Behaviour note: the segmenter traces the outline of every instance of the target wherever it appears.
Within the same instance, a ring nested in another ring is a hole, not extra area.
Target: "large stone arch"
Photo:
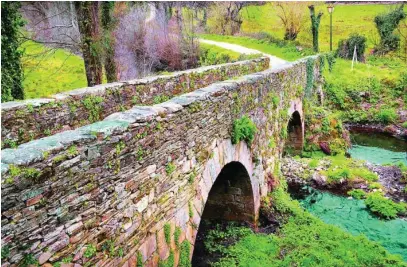
[[[206,164],[202,174],[202,178],[199,187],[197,197],[201,201],[202,205],[198,213],[200,215],[195,217],[197,226],[193,234],[191,242],[193,246],[191,253],[191,260],[195,251],[195,246],[198,245],[197,252],[201,251],[203,248],[201,243],[196,243],[198,232],[202,230],[201,222],[204,220],[229,221],[242,221],[251,224],[255,224],[258,218],[260,204],[261,188],[264,184],[264,177],[261,164],[254,164],[250,149],[245,142],[241,142],[237,145],[233,145],[230,140],[217,140],[212,146],[211,157]]]
[[[303,112],[302,99],[296,99],[292,101],[288,110],[288,114],[291,115],[287,125],[287,135],[288,133],[287,139],[285,143],[285,151],[295,155],[300,154],[303,148],[304,143],[305,125]]]

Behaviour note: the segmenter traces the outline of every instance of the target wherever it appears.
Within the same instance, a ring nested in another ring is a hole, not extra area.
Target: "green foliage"
[[[402,127],[406,129],[407,129],[407,121],[406,121],[402,123]]]
[[[366,192],[364,190],[360,189],[354,189],[352,190],[347,192],[348,195],[351,196],[356,199],[361,199],[366,197]]]
[[[373,192],[368,194],[367,197],[365,201],[366,206],[375,214],[382,218],[387,219],[392,219],[396,218],[399,214],[405,214],[406,210],[407,207],[405,203],[396,203],[391,200],[384,197],[381,192],[377,191],[378,192]]]
[[[231,223],[226,226],[226,229],[224,229],[218,224],[213,228],[215,229],[210,230],[205,238],[204,245],[206,250],[211,253],[215,253],[224,255],[228,252],[227,244],[234,243],[240,239],[252,233],[250,229],[243,227],[237,225],[233,223]]]
[[[164,261],[160,260],[159,265],[159,267],[173,267],[175,262],[175,256],[173,251],[170,251],[170,253],[169,257],[165,260]]]
[[[329,169],[327,173],[328,175],[328,179],[332,181],[338,181],[342,179],[346,179],[350,178],[350,170],[347,168],[341,168],[337,169]]]
[[[338,57],[342,58],[352,60],[354,52],[355,47],[356,45],[356,49],[357,59],[359,61],[364,61],[364,55],[366,47],[366,41],[367,41],[366,37],[356,33],[352,33],[349,37],[348,39],[339,41],[338,48],[336,52]]]
[[[314,84],[314,59],[312,58],[308,58],[306,62],[306,69],[307,81],[305,90],[305,94],[307,98],[310,98],[312,95],[312,91]]]
[[[31,254],[25,254],[23,257],[23,258],[19,265],[21,267],[38,266],[39,266],[38,260]]]
[[[191,262],[189,257],[191,249],[191,244],[187,241],[189,240],[185,240],[181,243],[180,250],[180,254],[179,265],[177,266],[184,267],[191,267]]]
[[[382,188],[382,185],[380,183],[376,182],[373,182],[368,185],[368,189],[378,189]]]
[[[2,260],[8,258],[10,254],[10,247],[7,245],[5,245],[1,247],[1,258]]]
[[[21,6],[20,2],[3,2],[1,5],[1,102],[10,101],[16,99],[24,99],[24,92],[22,84],[23,77],[22,73],[21,60],[22,52],[19,48],[20,43],[19,38],[20,30],[24,23],[21,15],[19,9]]]
[[[139,252],[137,252],[137,267],[142,267],[144,266],[143,262],[143,258],[141,253]]]
[[[377,52],[384,54],[393,51],[397,50],[399,46],[400,38],[397,34],[393,33],[402,19],[406,18],[406,13],[403,11],[404,3],[397,8],[386,13],[376,16],[374,20],[377,29],[380,36],[380,44],[376,48]]]
[[[292,215],[281,227],[276,234],[267,235],[250,233],[244,236],[235,244],[225,251],[226,255],[218,262],[213,265],[219,267],[242,266],[317,266],[323,267],[328,266],[405,266],[400,256],[391,255],[381,246],[377,243],[370,241],[363,235],[356,236],[352,235],[333,225],[326,224],[302,209],[297,201],[293,201],[288,194],[283,188],[277,188],[278,193],[272,192],[272,202],[275,209]]]
[[[155,97],[154,95],[153,102],[155,104],[159,104],[167,101],[171,98],[169,96],[165,95],[156,95]]]
[[[309,167],[312,168],[316,168],[318,166],[319,162],[319,160],[317,159],[312,159],[309,163]]]
[[[82,100],[83,106],[88,110],[89,114],[89,121],[91,122],[95,122],[99,120],[100,118],[100,114],[102,110],[102,106],[101,103],[103,103],[104,99],[100,96],[89,96]]]
[[[393,108],[382,108],[377,115],[377,120],[385,124],[387,124],[395,122],[398,118],[398,116],[396,110]]]
[[[334,64],[336,63],[336,61],[334,53],[326,53],[325,56],[328,63],[328,68],[329,72],[332,72]]]
[[[176,247],[179,247],[179,240],[181,233],[181,228],[177,226],[175,229],[174,235],[174,239]]]
[[[96,255],[96,247],[92,244],[90,244],[86,246],[86,249],[83,255],[87,258],[91,258]]]
[[[67,154],[71,157],[73,157],[79,154],[77,147],[74,145],[73,145],[69,147],[67,151]]]
[[[253,140],[254,140],[254,136],[257,130],[256,126],[254,123],[248,116],[244,115],[240,119],[236,119],[233,124],[232,138],[232,142],[235,144],[239,143],[242,140],[246,141],[250,146]]]
[[[165,168],[167,174],[170,175],[174,172],[176,168],[175,164],[174,164],[171,162],[167,164]]]
[[[171,225],[168,223],[167,222],[164,226],[164,232],[166,243],[169,245],[171,242]]]
[[[314,5],[311,5],[307,7],[310,9],[311,19],[311,29],[313,40],[313,46],[314,52],[319,52],[319,27],[321,19],[321,18],[323,14],[322,12],[319,12],[318,15],[315,15],[315,9]]]

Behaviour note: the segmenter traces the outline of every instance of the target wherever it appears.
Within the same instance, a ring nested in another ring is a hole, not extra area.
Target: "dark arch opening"
[[[285,145],[283,154],[285,155],[289,154],[290,155],[300,155],[303,147],[303,130],[302,126],[301,117],[298,111],[295,111],[292,115],[290,119],[287,127],[287,131],[288,135]]]
[[[224,226],[229,222],[238,222],[239,224],[252,225],[255,221],[254,196],[249,174],[244,166],[239,162],[232,162],[225,165],[222,169],[211,189],[208,196],[201,219],[195,243],[192,261],[192,266],[196,267],[205,266],[209,266],[209,262],[215,260],[209,257],[209,254],[204,245],[204,239],[208,231],[215,227]]]

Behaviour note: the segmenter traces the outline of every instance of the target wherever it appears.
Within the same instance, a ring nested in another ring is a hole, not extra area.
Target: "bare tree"
[[[308,4],[305,2],[274,2],[273,4],[277,13],[277,15],[280,19],[285,28],[285,33],[284,40],[296,40],[297,36],[303,27],[305,18],[305,11]]]
[[[233,35],[239,32],[241,25],[243,21],[241,17],[240,12],[246,4],[246,3],[242,1],[236,1],[234,2],[216,2],[211,6],[210,11],[210,16],[214,18],[215,24],[211,30],[212,32],[224,35]]]

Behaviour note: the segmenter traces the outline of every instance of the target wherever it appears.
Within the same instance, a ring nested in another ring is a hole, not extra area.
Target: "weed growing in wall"
[[[234,121],[232,135],[232,141],[235,145],[236,144],[243,140],[244,141],[245,141],[250,145],[254,139],[254,136],[257,130],[256,126],[252,120],[248,117],[247,116],[243,116],[243,117]]]

